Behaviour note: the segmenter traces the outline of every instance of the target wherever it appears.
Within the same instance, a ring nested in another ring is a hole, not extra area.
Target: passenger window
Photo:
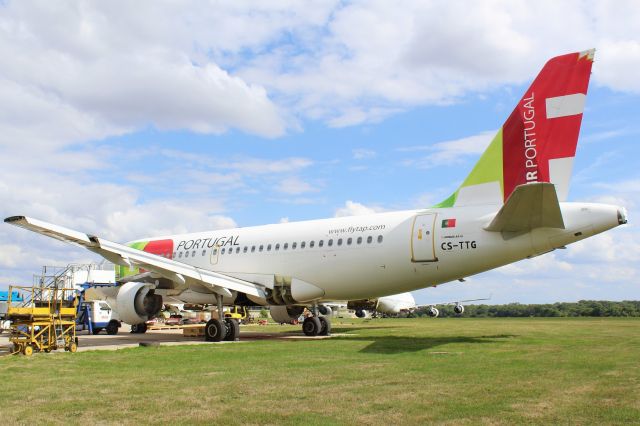
[[[206,254],[206,250],[203,250],[202,252],[202,256],[205,256]]]
[[[368,244],[372,243],[373,239],[372,236],[368,236],[367,239],[367,243],[370,243]]]
[[[328,241],[328,245],[330,248],[333,244],[333,239],[329,239]]]
[[[341,238],[337,240],[337,245],[340,246],[342,245],[343,241],[343,239]]]
[[[265,246],[261,245],[259,247],[259,251],[262,252],[264,247]]]
[[[272,246],[273,245],[269,244],[267,246],[267,251],[270,251]]]
[[[248,246],[245,246],[243,249],[243,253],[247,253],[248,249]]]
[[[283,246],[284,250],[286,250],[288,249],[288,243],[284,243],[284,248]]]
[[[217,250],[215,247],[212,252],[213,255],[216,255],[217,254]]]
[[[240,247],[237,247],[236,250],[236,254],[240,253]]]
[[[187,252],[189,251],[185,252],[185,258],[188,257],[189,257],[189,252]]]
[[[298,243],[294,242],[293,241],[291,249],[292,248],[294,250],[296,249],[297,245],[297,244]]]
[[[256,246],[252,246],[251,249],[252,254],[254,251],[255,253]]]
[[[182,258],[182,254],[184,253],[180,252],[179,253],[178,257],[181,258]]]
[[[195,257],[196,253],[196,252],[194,249],[192,252],[192,257]]]
[[[302,243],[301,241],[300,248],[303,249],[304,249],[306,244],[304,241]]]
[[[310,241],[310,245],[309,243],[310,248],[313,248],[315,244],[315,241]]]
[[[347,245],[351,245],[352,243],[352,238],[348,238],[347,241]]]
[[[323,247],[324,243],[324,241],[322,240],[320,240],[318,245],[319,247]]]
[[[378,244],[379,243],[382,243],[383,241],[383,236],[381,235],[379,235],[377,239]]]
[[[277,252],[280,248],[280,245],[279,243],[275,245],[275,249]]]
[[[234,248],[230,247],[227,253],[228,254],[233,254],[233,249]]]
[[[227,249],[223,248],[222,247],[221,254],[225,254],[225,250]]]
[[[358,237],[357,240],[357,244],[361,244],[362,242],[362,237]]]
[[[173,252],[173,256],[171,257],[175,258],[176,256],[176,252]]]

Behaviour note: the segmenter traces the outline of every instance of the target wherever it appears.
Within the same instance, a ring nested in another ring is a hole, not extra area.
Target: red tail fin
[[[550,182],[555,184],[559,201],[566,199],[578,138],[594,54],[594,50],[555,57],[548,61],[517,105],[474,168],[457,191],[435,207],[445,207],[476,204],[503,203],[518,185],[534,182]]]

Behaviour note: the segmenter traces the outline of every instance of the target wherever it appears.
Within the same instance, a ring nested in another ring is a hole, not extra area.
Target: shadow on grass
[[[516,337],[518,335],[502,334],[497,335],[485,335],[476,337],[460,336],[428,337],[379,336],[374,337],[356,336],[343,336],[337,337],[341,340],[346,340],[368,342],[373,342],[359,352],[367,353],[390,354],[409,352],[413,352],[432,349],[441,346],[449,344],[482,344],[499,342],[503,339],[508,339]]]

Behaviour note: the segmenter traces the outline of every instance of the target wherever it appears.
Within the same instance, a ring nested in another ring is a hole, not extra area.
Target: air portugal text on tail
[[[157,237],[121,244],[24,216],[9,217],[5,222],[84,247],[123,267],[115,302],[120,320],[139,325],[156,314],[162,303],[217,304],[219,311],[225,305],[270,305],[272,317],[279,322],[296,321],[307,306],[314,314],[304,319],[303,330],[306,335],[327,335],[331,330],[329,317],[318,315],[331,301],[362,300],[391,295],[440,284],[545,253],[626,223],[626,211],[621,207],[601,204],[566,202],[594,50],[555,57],[548,62],[526,92],[461,186],[443,202],[432,208],[317,220]],[[207,340],[236,339],[239,328],[235,322],[211,319],[204,330]]]
[[[508,199],[518,185],[540,182],[554,183],[559,201],[565,201],[568,193],[570,179],[594,56],[594,49],[555,57],[548,61],[501,128],[480,160],[458,190],[437,207],[446,207],[485,203],[500,204]]]

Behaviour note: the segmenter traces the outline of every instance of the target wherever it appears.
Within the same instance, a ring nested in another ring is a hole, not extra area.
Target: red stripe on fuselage
[[[172,258],[173,248],[173,240],[169,239],[162,240],[157,240],[151,241],[145,246],[144,251],[150,253],[162,256],[168,258]]]

